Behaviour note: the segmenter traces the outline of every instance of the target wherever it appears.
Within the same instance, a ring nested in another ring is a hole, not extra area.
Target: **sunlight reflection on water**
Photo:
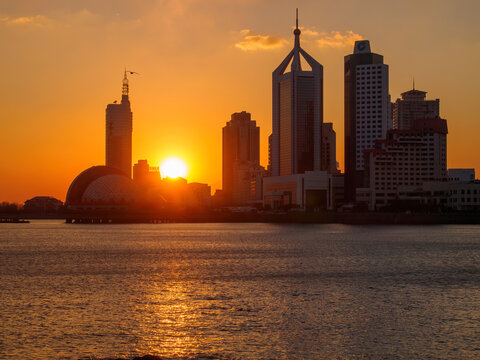
[[[480,317],[480,226],[383,227],[334,225],[200,224],[128,225],[68,225],[53,221],[39,221],[29,224],[6,224],[0,234],[0,286],[2,298],[0,305],[0,358],[131,358],[149,353],[172,358],[198,358],[200,353],[217,358],[256,359],[399,358],[478,358],[480,351],[478,328]]]

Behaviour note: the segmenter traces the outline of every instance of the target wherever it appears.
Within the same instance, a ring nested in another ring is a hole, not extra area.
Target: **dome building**
[[[93,166],[79,174],[73,181],[68,190],[65,204],[69,209],[74,209],[109,206],[123,206],[131,204],[135,197],[133,182],[122,170],[106,166]]]

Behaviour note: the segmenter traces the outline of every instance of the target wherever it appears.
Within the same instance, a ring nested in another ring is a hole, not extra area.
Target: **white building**
[[[387,130],[392,129],[391,110],[391,104],[389,92],[389,66],[383,63],[383,56],[371,52],[369,40],[355,41],[354,53],[349,55],[345,56],[345,141],[345,175],[346,197],[348,201],[355,201],[355,189],[364,186],[364,150],[373,148],[377,139],[385,139]]]
[[[446,157],[447,152],[446,139],[448,130],[446,120],[438,118],[431,119],[420,119],[413,121],[412,130],[389,130],[386,140],[378,140],[375,145],[375,149],[365,151],[367,187],[357,189],[357,201],[367,203],[370,210],[378,209],[390,205],[403,196],[411,195],[422,191],[422,187],[425,182],[447,182]]]

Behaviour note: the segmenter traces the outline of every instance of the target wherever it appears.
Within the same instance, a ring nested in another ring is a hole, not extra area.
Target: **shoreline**
[[[418,213],[325,213],[299,213],[272,214],[268,213],[219,213],[197,214],[170,216],[133,216],[83,215],[65,216],[66,223],[82,223],[86,224],[99,223],[217,223],[255,223],[330,224],[371,225],[431,225],[454,224],[475,224],[480,225],[480,213],[442,213],[438,214]]]

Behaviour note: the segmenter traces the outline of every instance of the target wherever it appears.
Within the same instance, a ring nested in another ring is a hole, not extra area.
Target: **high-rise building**
[[[118,169],[124,172],[127,176],[131,178],[132,166],[132,112],[130,107],[129,94],[129,89],[127,76],[127,72],[125,71],[123,82],[122,95],[122,99],[120,104],[115,103],[107,105],[106,112],[106,166]]]
[[[364,168],[364,151],[373,148],[377,139],[385,139],[387,130],[392,128],[388,75],[388,65],[383,64],[383,56],[371,52],[369,40],[355,41],[354,53],[345,56],[344,63],[345,95],[345,196],[347,201],[355,201],[356,188],[363,187],[365,179]]]
[[[417,91],[413,85],[413,89],[401,94],[402,99],[397,99],[393,106],[393,128],[396,129],[406,130],[410,129],[413,122],[413,120],[419,119],[439,117],[439,99],[431,100],[426,100],[426,92],[418,90]]]
[[[321,155],[322,147],[323,99],[323,66],[315,60],[300,47],[300,31],[297,18],[297,26],[294,31],[295,41],[294,47],[283,61],[272,74],[273,86],[273,115],[271,153],[271,176],[279,176],[297,174],[301,174],[307,171],[319,171],[325,169]],[[303,69],[301,57],[311,70]],[[290,72],[286,72],[287,68],[291,62]]]
[[[240,205],[247,204],[252,201],[251,196],[251,173],[258,170],[260,158],[259,152],[260,146],[260,130],[255,121],[251,119],[251,114],[244,111],[230,115],[231,119],[223,129],[223,157],[222,180],[224,195],[227,203]]]

